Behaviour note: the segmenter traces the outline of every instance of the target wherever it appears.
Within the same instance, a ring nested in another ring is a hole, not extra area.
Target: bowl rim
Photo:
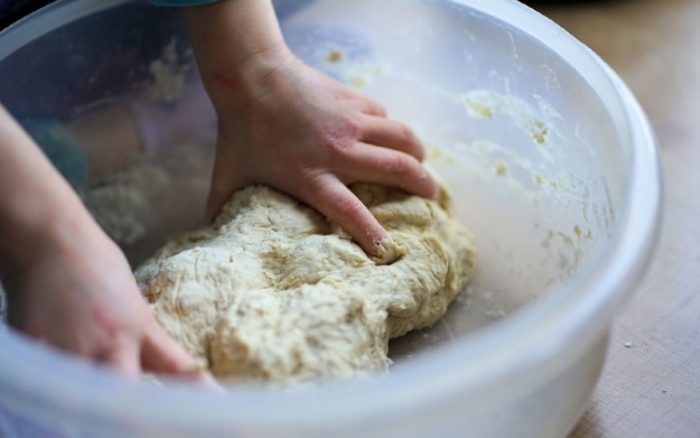
[[[593,52],[553,22],[517,1],[469,0],[441,0],[470,8],[531,35],[569,63],[589,81],[607,108],[623,116],[618,127],[632,146],[625,201],[613,238],[612,250],[594,264],[591,276],[551,294],[519,313],[448,345],[442,346],[383,377],[370,380],[337,383],[289,392],[276,392],[272,398],[268,389],[242,387],[231,393],[211,393],[176,382],[166,387],[130,383],[120,376],[60,353],[46,351],[12,329],[0,333],[0,346],[6,354],[0,364],[0,400],[45,416],[51,410],[59,421],[67,413],[78,413],[87,422],[100,420],[100,424],[118,424],[125,419],[143,419],[151,424],[188,429],[225,427],[228,431],[249,427],[282,428],[293,424],[316,425],[352,425],[359,419],[390,418],[431,405],[445,404],[461,394],[480,394],[471,408],[476,409],[489,404],[484,394],[501,400],[524,393],[572,364],[597,342],[606,331],[614,313],[633,291],[650,260],[659,235],[662,198],[662,181],[656,138],[645,114],[633,94],[615,72]],[[0,51],[0,60],[30,41],[62,25],[95,12],[126,3],[131,0],[59,0],[9,27],[0,34],[6,43]],[[567,360],[553,360],[566,350]],[[577,333],[577,344],[571,345],[572,333]],[[501,387],[508,387],[510,391],[496,391]],[[585,324],[592,328],[581,333]],[[525,372],[529,379],[518,379]]]

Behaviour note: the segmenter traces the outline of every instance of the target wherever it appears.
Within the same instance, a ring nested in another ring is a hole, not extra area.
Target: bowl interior
[[[469,288],[455,301],[446,317],[432,329],[392,341],[391,354],[399,366],[414,353],[453,341],[587,275],[594,256],[609,249],[616,214],[621,209],[626,172],[614,122],[588,81],[545,46],[523,32],[455,2],[411,0],[302,1],[282,0],[275,2],[287,43],[303,60],[385,104],[391,116],[410,124],[428,147],[428,162],[453,192],[455,211],[475,236],[478,249],[476,270]],[[92,14],[84,8],[53,15],[53,26],[62,20],[68,23],[44,34],[39,24],[25,31],[18,49],[0,53],[0,99],[30,132],[75,185],[100,223],[119,242],[135,266],[161,244],[168,235],[200,224],[211,168],[216,120],[197,75],[180,16],[174,11],[131,2],[113,1],[114,6]],[[130,129],[141,139],[137,147],[120,145],[130,143]],[[75,160],[86,163],[86,171],[76,170]]]

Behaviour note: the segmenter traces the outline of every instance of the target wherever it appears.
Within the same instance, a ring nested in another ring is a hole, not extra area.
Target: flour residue
[[[146,94],[151,101],[163,103],[173,103],[181,96],[185,83],[185,78],[186,74],[191,68],[191,64],[182,62],[177,52],[177,41],[174,37],[168,45],[164,47],[160,58],[152,61],[149,66],[149,70],[153,79],[146,89]]]
[[[484,119],[491,118],[499,114],[504,115],[512,119],[519,128],[528,134],[537,145],[543,146],[547,144],[551,135],[551,127],[538,114],[531,105],[516,96],[497,93],[489,90],[473,90],[458,97],[463,102],[468,113],[471,117]]]

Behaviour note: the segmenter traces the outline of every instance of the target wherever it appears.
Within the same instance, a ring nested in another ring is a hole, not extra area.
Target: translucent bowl
[[[564,435],[576,423],[602,369],[611,319],[640,280],[657,240],[661,196],[661,179],[654,135],[640,105],[616,74],[597,56],[556,25],[518,2],[485,0],[279,1],[275,4],[288,43],[302,59],[382,102],[394,117],[410,124],[429,147],[429,163],[453,190],[457,215],[473,230],[478,248],[477,268],[470,286],[453,304],[446,318],[428,331],[412,334],[390,344],[395,364],[388,375],[359,381],[331,382],[290,392],[245,385],[219,395],[174,382],[163,387],[129,382],[105,370],[43,348],[11,330],[0,331],[0,431],[31,431],[108,436],[267,436],[444,435],[544,437]],[[152,197],[161,203],[136,215],[141,227],[131,234],[105,222],[135,265],[171,232],[198,224],[211,158],[213,115],[196,76],[178,12],[123,0],[60,0],[0,33],[0,100],[43,143],[50,143],[35,126],[69,126],[78,118],[116,103],[136,107],[152,92],[153,60],[178,58],[165,67],[185,75],[184,91],[176,89],[176,100],[191,91],[200,119],[186,122],[200,137],[164,155],[157,144],[142,159],[161,168],[169,182]],[[96,189],[110,177],[111,151],[97,144],[87,145],[87,174],[72,177],[89,206]],[[151,105],[163,110],[163,117],[151,115],[163,140],[176,124],[168,116],[177,103]],[[162,51],[174,40],[170,58]],[[106,202],[108,209],[131,208]],[[101,173],[94,168],[101,157]]]

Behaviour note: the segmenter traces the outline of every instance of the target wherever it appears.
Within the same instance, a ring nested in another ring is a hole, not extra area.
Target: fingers
[[[141,347],[141,363],[144,370],[166,374],[181,374],[191,373],[194,368],[194,361],[191,357],[176,341],[175,342],[154,319],[149,325],[144,334],[144,338]]]
[[[360,103],[360,108],[363,113],[371,116],[382,117],[386,117],[387,115],[385,108],[374,100],[368,97],[358,93],[355,94]]]
[[[334,175],[327,174],[317,177],[305,194],[304,201],[318,210],[332,222],[336,223],[354,239],[368,254],[376,256],[379,243],[387,237],[386,232],[376,219],[362,202],[340,181]]]
[[[425,158],[425,151],[423,146],[418,138],[408,126],[400,122],[386,118],[369,116],[365,116],[361,120],[360,124],[362,133],[362,141],[375,145],[393,149],[404,152],[421,161]]]
[[[141,372],[139,347],[132,337],[128,336],[120,336],[115,341],[115,345],[112,346],[110,351],[107,356],[102,358],[105,362],[111,365],[117,371],[131,378],[137,378]]]
[[[222,388],[207,370],[197,367],[193,359],[175,340],[171,338],[154,319],[145,334],[141,348],[141,361],[144,371],[151,371],[155,373],[175,375],[200,384],[210,389],[221,390]]]
[[[198,369],[188,373],[184,373],[182,376],[189,380],[198,384],[206,388],[215,390],[219,391],[223,391],[224,389],[212,375],[208,370]]]
[[[438,193],[438,187],[435,181],[427,172],[420,162],[411,156],[402,152],[363,143],[358,143],[355,148],[350,148],[345,152],[342,168],[338,168],[337,172],[342,176],[343,181],[347,183],[358,182],[369,182],[396,187],[411,193],[428,198],[432,198]]]

